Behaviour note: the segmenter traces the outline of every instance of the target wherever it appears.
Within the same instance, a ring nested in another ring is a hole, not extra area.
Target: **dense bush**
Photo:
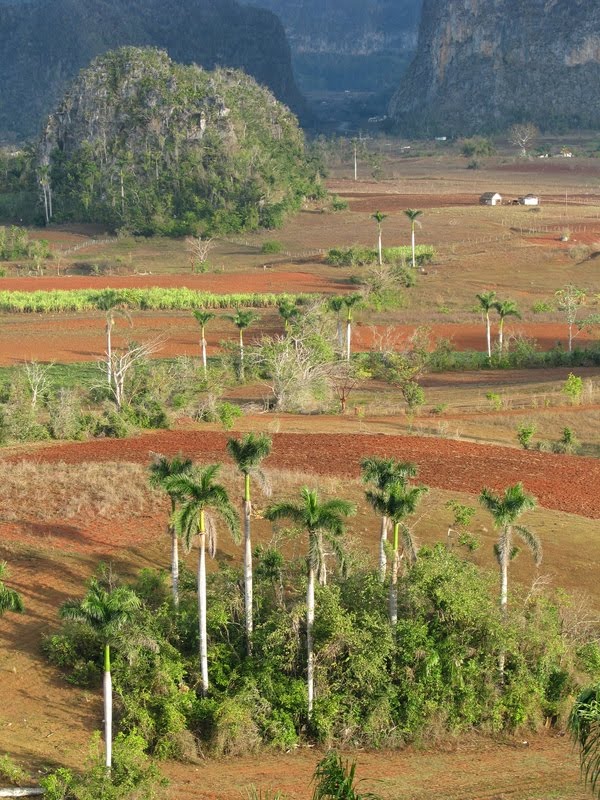
[[[538,725],[561,717],[566,700],[576,688],[575,668],[593,670],[597,660],[580,645],[576,654],[562,637],[559,601],[540,595],[523,599],[515,589],[506,621],[497,604],[497,580],[441,545],[421,550],[415,565],[402,576],[399,587],[399,622],[394,629],[389,624],[386,591],[376,574],[358,564],[348,578],[337,577],[317,589],[315,626],[316,703],[310,720],[306,711],[305,654],[304,561],[286,562],[277,550],[259,547],[255,552],[255,627],[252,656],[246,654],[241,573],[225,565],[208,577],[208,617],[210,692],[205,698],[195,693],[199,678],[196,605],[193,577],[183,570],[179,609],[173,607],[164,576],[145,570],[133,587],[144,604],[114,643],[113,674],[120,730],[140,733],[156,755],[194,758],[197,738],[203,751],[233,755],[254,751],[263,744],[287,750],[303,739],[387,747],[445,731],[499,731]],[[79,685],[99,686],[102,648],[94,633],[81,624],[67,623],[60,633],[48,638],[44,646],[50,660]],[[498,653],[505,652],[504,681],[498,679]]]
[[[378,258],[377,249],[358,245],[345,248],[333,248],[329,250],[326,259],[327,263],[336,266],[367,266],[376,263]],[[405,265],[412,260],[412,246],[399,246],[395,247],[383,248],[382,252],[383,262],[390,264]],[[421,265],[432,260],[435,255],[434,247],[427,245],[415,245],[415,259],[417,264]]]

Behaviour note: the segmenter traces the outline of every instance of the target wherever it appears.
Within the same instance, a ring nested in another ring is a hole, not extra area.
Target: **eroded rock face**
[[[467,134],[503,129],[516,121],[530,121],[547,130],[575,127],[589,128],[600,125],[600,3],[596,0],[424,0],[417,53],[390,105],[390,112],[401,129],[412,132],[454,134]]]
[[[289,46],[281,23],[275,15],[266,10],[239,5],[236,0],[92,0],[37,0],[16,4],[0,0],[0,136],[30,136],[37,133],[45,116],[54,106],[76,74],[95,57],[122,45],[154,46],[166,49],[171,57],[182,63],[196,63],[208,69],[220,66],[240,68],[273,91],[276,97],[302,117],[306,108],[293,76]]]

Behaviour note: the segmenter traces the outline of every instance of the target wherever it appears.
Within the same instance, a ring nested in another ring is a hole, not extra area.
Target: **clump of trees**
[[[305,197],[325,194],[317,179],[318,169],[305,155],[303,135],[293,114],[267,90],[241,71],[218,69],[210,73],[197,66],[184,66],[172,62],[164,51],[127,47],[99,56],[81,73],[47,123],[38,150],[37,171],[47,219],[101,222],[113,228],[142,234],[189,235],[197,237],[208,232],[231,232],[281,226],[287,212],[297,209]],[[194,264],[206,262],[206,254],[193,254]]]

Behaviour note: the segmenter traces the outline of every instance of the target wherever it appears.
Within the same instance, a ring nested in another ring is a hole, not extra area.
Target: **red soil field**
[[[427,209],[447,207],[478,205],[479,198],[477,194],[411,194],[382,193],[378,194],[369,194],[340,190],[340,194],[349,201],[350,210],[356,212],[366,212],[373,213],[374,208],[383,212],[398,212],[410,208]]]
[[[333,434],[319,428],[331,423],[318,419],[311,434],[281,433],[274,435],[273,455],[267,461],[267,467],[334,476],[359,476],[359,461],[367,454],[415,461],[419,467],[419,477],[426,484],[442,489],[478,493],[485,485],[498,490],[519,481],[547,508],[600,519],[600,459],[524,451],[500,446],[430,438],[376,434]],[[151,433],[125,440],[102,440],[46,446],[35,449],[15,449],[4,457],[11,462],[26,459],[42,462],[124,461],[147,463],[152,451],[172,456],[180,451],[203,462],[224,461],[227,434],[213,431],[182,430]]]
[[[121,276],[73,276],[7,277],[2,279],[1,289],[7,291],[46,291],[58,289],[68,290],[79,289],[105,289],[144,288],[159,287],[163,288],[186,287],[190,289],[220,294],[239,293],[279,293],[283,292],[306,293],[330,293],[340,291],[340,287],[335,282],[311,273],[299,272],[276,272],[270,268],[259,269],[255,273],[187,274],[157,274]]]
[[[27,360],[68,363],[95,360],[102,357],[105,350],[104,319],[98,314],[74,315],[11,314],[3,316],[3,335],[0,341],[0,366],[13,365]],[[156,357],[164,358],[185,355],[199,357],[199,328],[190,312],[140,312],[132,314],[133,325],[130,329],[126,323],[117,324],[114,335],[116,345],[121,346],[128,337],[142,342],[158,335],[167,337]],[[430,326],[432,348],[438,339],[449,339],[457,350],[485,350],[485,329],[481,323],[435,323]],[[363,325],[359,323],[353,329],[353,349],[361,352],[376,347],[382,336],[391,341],[394,348],[401,349],[418,326],[414,324],[387,326]],[[509,323],[505,327],[506,336],[517,332],[535,340],[541,350],[550,350],[560,341],[565,347],[567,339],[566,325],[558,323]],[[209,355],[218,352],[220,341],[237,339],[236,328],[229,322],[216,321],[207,327],[206,332]],[[263,334],[270,335],[284,332],[276,312],[263,313],[261,322],[248,330],[245,339],[249,345]],[[592,332],[581,332],[576,339],[577,344],[584,344],[594,339]]]

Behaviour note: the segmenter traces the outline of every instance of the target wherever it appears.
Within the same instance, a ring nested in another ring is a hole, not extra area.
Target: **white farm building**
[[[480,205],[489,205],[494,206],[502,204],[502,195],[497,192],[487,192],[482,194],[479,201]]]

